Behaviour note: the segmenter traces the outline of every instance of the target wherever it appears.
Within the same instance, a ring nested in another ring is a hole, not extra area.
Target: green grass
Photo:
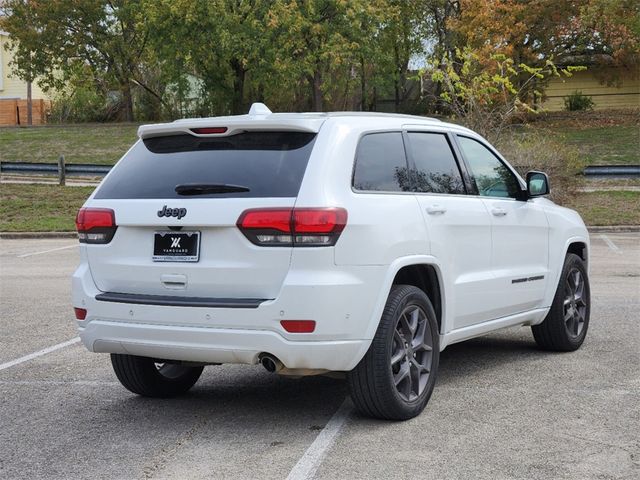
[[[571,129],[567,128],[560,130],[564,142],[575,147],[579,150],[583,160],[588,164],[595,165],[640,164],[640,126],[614,126],[579,129]]]
[[[111,165],[115,163],[136,140],[137,124],[87,124],[85,125],[53,125],[37,127],[8,127],[0,128],[0,161],[51,162],[57,162],[59,155],[65,155],[66,163],[90,163]],[[563,119],[537,120],[530,125],[535,129],[551,135],[568,146],[577,148],[584,163],[605,165],[618,164],[640,164],[640,125],[636,120],[618,119],[613,112],[608,118],[595,120],[588,116],[581,117],[573,115]]]
[[[0,161],[56,162],[59,155],[64,154],[68,163],[114,164],[136,140],[137,124],[89,124],[81,125],[0,128]],[[640,123],[636,114],[623,116],[613,112],[605,115],[571,115],[535,120],[530,127],[563,143],[570,148],[577,148],[587,164],[640,164]],[[62,187],[46,185],[28,185],[0,184],[0,231],[73,231],[75,213],[91,192],[91,187]],[[579,211],[588,225],[640,225],[640,192],[627,191],[583,192],[568,201],[568,206]],[[635,185],[634,180],[613,182],[620,185]],[[595,182],[587,182],[591,186],[595,186]],[[518,135],[526,133],[523,129]]]
[[[38,185],[8,184],[0,184],[0,231],[9,232],[73,231],[75,227],[75,214],[92,191],[93,187],[64,187],[53,185]],[[640,225],[640,191],[607,191],[599,192],[580,193],[570,200],[566,206],[578,210],[587,225]]]
[[[0,231],[9,232],[75,231],[75,215],[86,199],[93,192],[93,187],[66,187],[54,185],[20,184],[10,184],[2,183],[0,187]]]
[[[640,164],[640,111],[636,108],[621,110],[574,112],[559,112],[545,113],[540,116],[531,118],[530,126],[546,134],[550,134],[568,147],[577,149],[583,164],[592,165]]]
[[[20,127],[6,127],[0,128],[0,161],[41,162],[57,162],[60,155],[64,155],[66,163],[86,163],[112,165],[122,156],[135,141],[138,125],[132,124],[86,124],[88,125]]]
[[[565,206],[577,210],[581,215],[586,224],[591,226],[606,225],[640,225],[640,191],[602,191],[600,192],[586,192],[580,193],[567,202]]]

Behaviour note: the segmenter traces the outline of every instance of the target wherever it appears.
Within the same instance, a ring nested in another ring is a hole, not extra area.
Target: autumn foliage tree
[[[640,3],[635,0],[592,0],[581,7],[577,30],[587,33],[583,46],[583,53],[601,55],[596,57],[608,63],[625,67],[636,75],[640,74]],[[611,58],[611,62],[607,62],[606,57]]]
[[[537,111],[546,85],[552,77],[567,77],[577,70],[586,68],[580,63],[587,61],[591,64],[597,61],[615,62],[638,66],[638,26],[640,22],[639,7],[625,1],[601,0],[577,0],[569,2],[558,2],[554,0],[460,0],[456,2],[445,0],[445,5],[456,4],[445,24],[445,29],[458,45],[452,49],[451,45],[438,45],[428,62],[429,68],[425,72],[435,85],[430,94],[438,100],[434,103],[441,112],[450,114],[469,126],[490,136],[497,137],[513,117],[521,113]]]
[[[482,57],[488,58],[493,54],[501,54],[513,59],[517,63],[525,63],[537,66],[543,65],[547,60],[557,62],[579,58],[583,60],[588,57],[590,61],[614,62],[637,68],[640,50],[640,3],[632,0],[577,0],[567,1],[547,0],[460,0],[459,14],[450,20],[450,27],[458,33],[458,46],[469,46]]]

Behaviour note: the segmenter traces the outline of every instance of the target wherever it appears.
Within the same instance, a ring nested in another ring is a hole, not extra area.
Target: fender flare
[[[550,265],[558,265],[558,266],[553,273],[553,278],[550,278],[545,295],[544,305],[549,308],[555,296],[565,259],[570,245],[574,243],[582,243],[586,244],[587,270],[589,273],[590,265],[590,240],[588,236],[580,235],[573,235],[566,240],[563,249],[561,250],[562,254],[561,258],[555,259],[549,258]]]
[[[429,255],[411,255],[398,258],[389,265],[377,297],[378,299],[375,306],[366,332],[364,338],[370,343],[374,337],[376,332],[395,277],[400,270],[404,267],[414,265],[428,265],[434,267],[440,285],[441,305],[441,334],[447,331],[448,324],[447,320],[447,304],[446,297],[445,280],[440,261],[436,257]]]

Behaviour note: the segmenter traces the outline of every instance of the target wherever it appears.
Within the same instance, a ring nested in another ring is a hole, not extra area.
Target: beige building
[[[550,111],[557,111],[565,109],[564,99],[575,91],[579,91],[584,95],[589,97],[593,100],[595,110],[629,108],[640,108],[640,72],[636,72],[620,67],[606,67],[607,71],[598,70],[599,67],[592,65],[585,70],[576,72],[570,77],[559,78],[555,77],[551,79],[544,93],[543,108]]]
[[[0,125],[23,125],[27,123],[27,83],[20,79],[11,75],[11,69],[10,64],[12,57],[12,52],[4,47],[8,42],[9,33],[0,30]],[[45,122],[46,118],[46,111],[51,102],[49,96],[35,83],[32,84],[33,114],[33,124],[40,124]]]

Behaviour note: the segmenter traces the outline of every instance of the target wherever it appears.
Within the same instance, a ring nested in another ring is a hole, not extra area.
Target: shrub
[[[496,147],[523,177],[530,170],[542,171],[548,174],[551,186],[551,199],[557,203],[564,204],[575,194],[581,182],[581,174],[586,164],[580,159],[579,150],[562,142],[558,138],[544,132],[536,131],[529,127],[525,126],[517,130],[511,129],[496,142]]]
[[[583,95],[581,91],[576,90],[568,96],[564,98],[565,109],[568,111],[582,111],[593,110],[594,103],[591,97]]]
[[[481,134],[490,141],[495,142],[514,120],[526,113],[536,113],[536,100],[542,94],[536,86],[550,77],[570,77],[573,72],[584,70],[582,66],[557,67],[551,60],[546,60],[543,65],[536,66],[519,63],[514,59],[501,54],[484,55],[479,51],[468,46],[461,50],[457,48],[455,54],[446,56],[435,64],[430,65],[431,79],[440,91],[438,101],[446,111],[453,115],[454,120]]]
[[[112,121],[116,119],[118,111],[118,105],[119,99],[114,95],[103,95],[90,88],[84,87],[78,87],[69,93],[64,91],[57,96],[52,102],[52,106],[49,121],[52,123],[75,123]]]

